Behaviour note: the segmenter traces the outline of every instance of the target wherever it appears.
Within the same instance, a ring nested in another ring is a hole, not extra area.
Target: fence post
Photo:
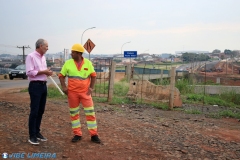
[[[161,69],[161,75],[160,80],[161,78],[160,83],[162,86],[163,82],[163,69]]]
[[[173,105],[174,100],[174,96],[175,84],[175,71],[176,73],[175,69],[176,71],[176,67],[172,67],[171,71],[171,75],[170,88],[170,95],[169,106],[170,110],[173,110],[173,107],[174,103]]]
[[[116,63],[117,62],[113,61],[111,63],[110,75],[109,80],[109,85],[108,98],[108,102],[111,102],[112,100],[114,88],[114,81],[115,77]]]
[[[126,72],[127,78],[127,82],[130,82],[131,74],[131,65],[129,64],[128,63]]]

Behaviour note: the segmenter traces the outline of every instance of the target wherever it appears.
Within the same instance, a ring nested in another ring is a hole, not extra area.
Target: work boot
[[[91,141],[95,143],[101,143],[101,141],[98,136],[99,135],[93,135],[95,136],[91,136]]]
[[[71,141],[74,142],[80,141],[82,137],[81,136],[75,135],[72,139]]]
[[[43,141],[47,141],[47,138],[44,137],[40,134],[42,133],[38,133],[36,136],[38,140]]]

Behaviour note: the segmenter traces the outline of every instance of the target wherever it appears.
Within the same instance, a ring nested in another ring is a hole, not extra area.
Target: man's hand
[[[63,87],[62,90],[66,95],[68,95],[68,91],[67,87]]]
[[[93,90],[94,89],[89,87],[87,94],[88,95],[90,95],[92,92]]]
[[[45,70],[44,69],[45,75],[50,76],[52,76],[53,73],[54,72],[49,69]]]
[[[44,74],[48,76],[51,76],[53,73],[54,72],[49,69],[45,69],[47,70],[38,71],[37,75],[40,75]]]

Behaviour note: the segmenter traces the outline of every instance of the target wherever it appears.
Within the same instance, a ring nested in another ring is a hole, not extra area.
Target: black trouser
[[[28,93],[29,91],[31,103],[30,102],[30,106],[29,125],[29,134],[30,138],[32,137],[36,137],[36,133],[37,135],[40,131],[40,127],[43,113],[44,113],[46,101],[47,95],[47,89],[46,82],[36,81],[31,81],[29,84]]]

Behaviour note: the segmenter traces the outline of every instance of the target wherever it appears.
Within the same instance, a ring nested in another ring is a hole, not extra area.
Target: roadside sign
[[[95,46],[95,45],[89,38],[86,43],[85,42],[84,47],[89,54],[90,54],[90,53],[93,49]]]
[[[127,58],[133,58],[137,57],[137,51],[124,51],[124,57]]]

